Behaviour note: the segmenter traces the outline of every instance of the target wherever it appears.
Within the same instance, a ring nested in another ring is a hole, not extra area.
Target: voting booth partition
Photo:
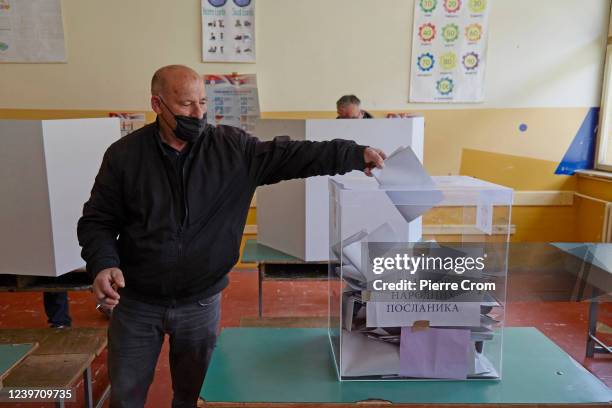
[[[105,151],[114,142],[120,138],[119,118],[98,118],[92,119],[49,120],[0,120],[0,172],[3,176],[0,180],[0,227],[2,231],[0,238],[0,274],[56,277],[84,266],[76,234],[76,225],[82,213],[83,205],[88,199]]]
[[[308,262],[327,262],[329,248],[327,227],[329,223],[328,204],[328,176],[320,176],[305,179],[285,181],[277,184],[260,187],[257,191],[257,205],[258,243],[262,244]],[[272,140],[275,136],[288,135],[293,140],[325,141],[339,138],[353,140],[360,144],[379,148],[388,154],[401,147],[410,147],[422,163],[423,156],[424,117],[413,117],[402,119],[339,120],[259,120],[255,129],[255,135],[263,140]],[[341,177],[350,177],[367,178],[362,172],[355,171]]]
[[[329,339],[339,380],[394,380],[443,379],[463,380],[500,379],[502,371],[502,347],[506,292],[507,259],[512,197],[512,189],[464,176],[430,177],[422,168],[415,154],[409,149],[403,149],[390,156],[383,171],[377,172],[376,179],[352,178],[330,178],[329,183]]]

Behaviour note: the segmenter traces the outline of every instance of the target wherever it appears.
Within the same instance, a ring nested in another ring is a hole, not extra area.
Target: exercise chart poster
[[[201,0],[203,57],[203,62],[255,62],[255,0]]]

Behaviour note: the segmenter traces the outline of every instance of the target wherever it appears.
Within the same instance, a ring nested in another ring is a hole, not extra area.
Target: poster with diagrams
[[[259,118],[260,114],[256,76],[253,74],[246,74],[242,75],[234,74],[225,75],[204,75],[208,105],[208,112],[207,114],[209,123],[216,125],[227,125],[240,128],[250,133],[254,131],[255,122]]]
[[[109,112],[109,117],[115,117],[119,118],[120,122],[120,127],[121,137],[126,136],[134,131],[139,129],[146,125],[146,116],[144,112]]]
[[[0,62],[29,63],[66,62],[63,24],[61,6],[61,0],[0,0]]]
[[[415,0],[410,91],[409,102],[436,103],[482,102],[484,98],[484,83],[486,62],[490,0]]]
[[[255,0],[201,0],[203,57],[203,62],[255,62]]]

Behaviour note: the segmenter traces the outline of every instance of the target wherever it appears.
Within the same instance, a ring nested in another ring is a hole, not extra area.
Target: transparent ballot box
[[[503,330],[505,311],[507,263],[512,197],[512,189],[464,176],[432,177],[412,181],[411,185],[384,184],[373,178],[330,178],[329,223],[330,251],[329,274],[329,340],[339,380],[497,380],[501,378]]]

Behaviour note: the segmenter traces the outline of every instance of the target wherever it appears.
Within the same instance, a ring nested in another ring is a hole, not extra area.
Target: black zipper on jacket
[[[183,219],[179,221],[178,232],[178,257],[182,256],[182,233],[183,229],[187,226],[189,215],[189,209],[187,201],[187,191],[186,174],[186,170],[190,163],[192,152],[195,147],[192,146],[185,160],[180,169],[182,176],[180,181],[182,185],[182,191],[181,191],[184,210]]]
[[[163,155],[166,156],[164,160],[166,168],[171,172],[172,178],[176,179],[176,183],[170,183],[172,189],[180,189],[175,196],[173,193],[173,198],[182,199],[182,203],[184,212],[182,220],[179,213],[176,219],[177,227],[177,257],[175,263],[177,266],[183,254],[183,239],[184,227],[186,226],[188,217],[188,210],[185,178],[186,174],[185,170],[193,152],[195,146],[191,146],[186,158],[180,169],[178,167],[179,163],[171,161],[162,144],[161,137],[158,132],[158,143]],[[171,295],[171,307],[176,306],[177,276],[171,267],[170,273]],[[177,156],[176,160],[181,160]]]
[[[177,176],[180,176],[181,190],[181,195],[184,213],[183,214],[183,219],[178,221],[178,230],[177,239],[178,243],[177,264],[179,261],[183,254],[183,233],[188,224],[189,214],[189,208],[187,200],[187,184],[186,180],[187,176],[187,171],[190,165],[195,147],[192,145],[183,162],[179,170],[181,173],[176,172]],[[172,305],[176,305],[176,289],[177,283],[176,281],[177,277],[173,275],[172,290]]]
[[[177,240],[177,264],[179,263],[183,253],[183,232],[188,220],[188,209],[186,187],[185,179],[186,175],[185,169],[188,163],[189,156],[185,158],[185,162],[181,165],[179,170],[181,174],[175,171],[177,177],[180,177],[179,183],[181,184],[181,189],[180,194],[182,201],[184,213],[183,214],[183,219],[178,219]],[[174,306],[176,303],[177,277],[174,273],[172,279],[172,305]],[[191,151],[187,154],[190,155]],[[176,159],[180,161],[180,158]]]

